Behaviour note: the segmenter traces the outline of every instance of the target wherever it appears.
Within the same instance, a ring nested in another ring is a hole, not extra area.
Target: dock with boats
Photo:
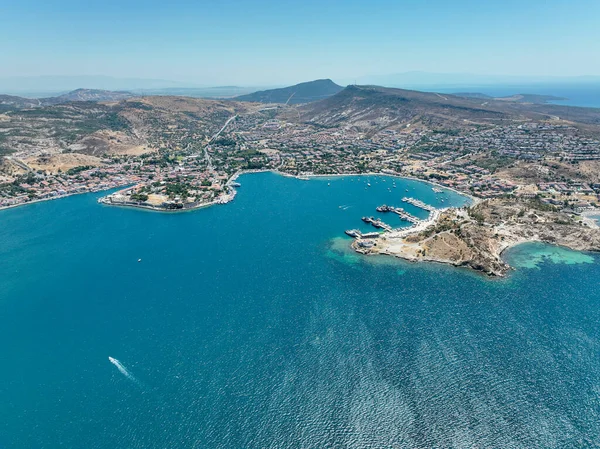
[[[384,205],[380,206],[376,208],[377,212],[383,213],[390,212],[396,213],[402,220],[407,221],[413,224],[416,224],[421,220],[407,212],[402,208]]]
[[[364,239],[377,238],[382,234],[379,232],[374,232],[362,233],[360,230],[354,229],[350,230],[346,230],[345,233],[349,236],[358,239]]]
[[[403,200],[402,201],[412,205],[416,207],[418,207],[429,212],[433,212],[436,208],[423,202],[419,200],[409,197],[405,197],[401,199]]]
[[[375,219],[374,217],[362,217],[362,221],[371,225],[377,228],[383,229],[388,232],[392,230],[391,226],[383,222],[379,219]]]
[[[419,228],[425,226],[437,217],[442,209],[439,210],[434,207],[413,198],[406,197],[401,200],[403,201],[430,212],[429,217],[424,220],[420,219],[404,210],[400,207],[389,206],[384,204],[375,208],[378,213],[386,213],[391,212],[397,214],[401,220],[409,222],[412,226],[405,228],[399,228],[395,230],[389,225],[377,218],[364,216],[362,221],[384,231],[385,232],[375,232],[363,233],[358,229],[345,230],[346,235],[356,239],[358,246],[362,248],[370,248],[374,246],[377,238],[386,232],[406,233]]]

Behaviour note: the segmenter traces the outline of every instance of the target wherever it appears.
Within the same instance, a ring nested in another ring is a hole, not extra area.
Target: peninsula
[[[437,210],[431,214],[430,219],[419,223],[414,227],[376,234],[372,233],[365,236],[358,235],[352,246],[358,252],[371,255],[390,255],[413,261],[431,261],[472,268],[492,276],[503,276],[510,270],[510,266],[501,258],[502,252],[509,247],[526,242],[536,241],[563,246],[571,249],[585,251],[600,251],[600,229],[592,220],[580,219],[536,199],[493,198],[480,201],[470,207]]]

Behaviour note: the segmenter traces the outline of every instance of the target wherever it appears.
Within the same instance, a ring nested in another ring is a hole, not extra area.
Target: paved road
[[[208,146],[209,148],[211,142],[215,140],[225,129],[229,124],[232,121],[237,118],[237,115],[234,115],[226,121],[222,128],[211,138],[204,148],[204,153],[207,164],[209,170],[213,170],[212,162],[208,152]]]
[[[5,158],[10,161],[14,163],[23,169],[29,172],[32,172],[33,170],[27,164],[22,161],[11,156],[6,156]]]

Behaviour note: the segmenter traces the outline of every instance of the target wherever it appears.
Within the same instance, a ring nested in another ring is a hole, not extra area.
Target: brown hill
[[[600,125],[600,109],[586,108],[552,105],[526,104],[504,100],[497,100],[477,98],[466,98],[460,96],[372,86],[349,86],[330,98],[301,106],[296,110],[285,111],[290,120],[299,115],[301,121],[328,127],[349,126],[367,130],[404,127],[418,125],[434,128],[440,127],[460,128],[464,126],[498,124],[505,124],[527,120],[561,119],[579,124],[591,129],[588,125]]]

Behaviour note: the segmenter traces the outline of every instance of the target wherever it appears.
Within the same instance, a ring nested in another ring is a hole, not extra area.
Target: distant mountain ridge
[[[27,98],[9,95],[0,95],[0,111],[4,110],[33,108],[56,105],[71,102],[90,102],[119,101],[136,96],[130,92],[120,91],[113,91],[94,89],[77,89],[75,90],[55,97],[37,98]]]
[[[258,102],[262,103],[299,104],[307,103],[324,99],[333,96],[345,88],[336,84],[330,79],[321,79],[313,81],[301,83],[293,86],[283,88],[260,91],[245,95],[239,96],[233,99],[237,101]]]
[[[133,97],[134,95],[128,92],[122,91],[114,91],[95,89],[78,89],[56,97],[51,97],[40,100],[46,103],[53,103],[57,104],[72,101],[117,101]]]
[[[7,110],[16,109],[20,109],[37,107],[42,106],[41,100],[35,99],[25,98],[17,96],[7,95],[0,95],[0,113]]]
[[[45,93],[43,96],[54,96],[61,93],[71,91],[79,88],[94,89],[116,91],[129,91],[135,89],[151,89],[185,87],[198,87],[191,83],[184,83],[175,81],[156,79],[130,78],[119,78],[107,76],[22,76],[18,77],[0,77],[0,92],[5,92],[14,95],[18,95],[31,96],[31,93],[35,93],[35,96],[42,96],[40,93]]]

